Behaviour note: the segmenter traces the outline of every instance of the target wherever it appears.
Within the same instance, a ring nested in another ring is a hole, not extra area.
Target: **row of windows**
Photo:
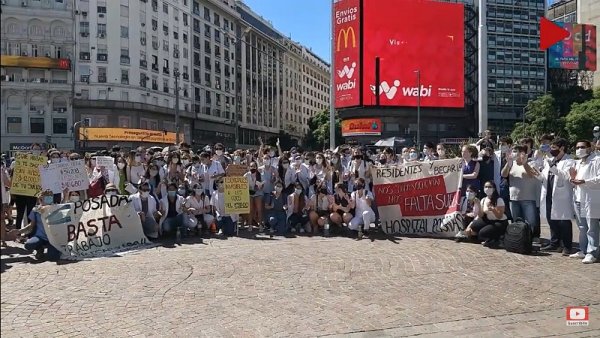
[[[71,50],[68,46],[40,44],[30,43],[7,42],[2,42],[1,53],[3,55],[23,56],[42,57],[62,58],[66,57]]]
[[[20,117],[7,117],[6,126],[6,134],[23,134],[23,119]],[[46,130],[45,122],[46,122],[44,118],[35,117],[31,117],[29,120],[29,128],[28,130],[30,134],[49,134]],[[52,134],[67,134],[68,129],[67,118],[52,118]]]
[[[68,108],[67,98],[63,96],[57,96],[49,100],[47,97],[35,95],[31,96],[28,101],[22,96],[18,95],[11,95],[6,97],[6,103],[7,109],[11,111],[16,110],[21,110],[24,105],[28,103],[30,112],[36,112],[45,111],[50,104],[50,107],[53,112],[62,113],[66,112]]]

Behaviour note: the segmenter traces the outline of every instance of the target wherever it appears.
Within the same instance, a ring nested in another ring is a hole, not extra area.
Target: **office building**
[[[26,150],[32,143],[53,144],[62,148],[72,148],[70,129],[72,122],[72,99],[73,85],[70,60],[74,54],[72,1],[53,1],[2,0],[1,28],[1,120],[2,127],[1,150]]]
[[[303,72],[302,79],[302,86],[303,90],[302,105],[304,134],[308,133],[308,120],[316,114],[325,110],[329,110],[330,73],[329,72],[330,65],[308,48],[302,47],[302,53],[304,61],[302,68]]]
[[[283,108],[284,110],[282,122],[282,129],[296,139],[301,140],[306,133],[305,131],[308,126],[306,120],[311,117],[307,115],[303,107],[303,68],[304,63],[302,46],[290,40],[283,42],[287,49],[284,55],[284,104]]]
[[[596,35],[597,43],[598,45],[598,33],[600,30],[600,1],[596,0],[577,0],[577,22],[583,24],[591,24],[596,26],[597,31]],[[593,74],[593,87],[600,87],[600,69],[597,69]],[[598,57],[598,50],[597,52],[597,59]]]

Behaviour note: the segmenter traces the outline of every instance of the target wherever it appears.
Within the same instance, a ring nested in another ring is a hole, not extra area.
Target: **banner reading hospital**
[[[391,234],[416,235],[438,237],[454,237],[462,228],[462,215],[460,211],[460,189],[462,182],[462,159],[451,159],[428,162],[417,162],[388,167],[376,167],[372,168],[373,187],[380,218],[382,230],[386,233]]]
[[[150,243],[144,234],[140,219],[129,200],[128,196],[102,196],[74,203],[60,204],[42,207],[40,211],[50,244],[60,251],[62,259],[73,259],[109,256],[119,252],[139,249]]]

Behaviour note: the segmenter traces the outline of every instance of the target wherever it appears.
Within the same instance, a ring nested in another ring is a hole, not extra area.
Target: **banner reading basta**
[[[416,162],[393,166],[372,168],[373,188],[382,228],[385,233],[392,234],[415,235],[438,237],[454,237],[458,231],[462,230],[462,216],[460,212],[460,188],[462,184],[462,159],[451,159],[426,162]]]

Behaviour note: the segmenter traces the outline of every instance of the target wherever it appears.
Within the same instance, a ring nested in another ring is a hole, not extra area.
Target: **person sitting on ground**
[[[463,225],[462,229],[466,229],[473,224],[472,223],[476,218],[481,217],[481,203],[477,196],[478,195],[477,188],[471,185],[467,185],[466,190],[465,197],[462,199],[460,211],[463,217]],[[455,238],[457,242],[470,238],[466,235],[464,230],[461,230],[456,234]]]
[[[354,190],[351,195],[351,197],[355,204],[355,217],[350,222],[348,226],[349,229],[358,232],[358,240],[362,239],[364,232],[368,232],[371,228],[372,223],[376,222],[376,216],[371,206],[374,200],[373,194],[369,191],[365,189],[365,181],[363,178],[359,178],[355,181]]]
[[[178,195],[178,186],[174,182],[167,185],[167,195],[161,200],[160,207],[160,212],[162,215],[159,226],[159,235],[165,234],[170,234],[176,231],[176,239],[179,240],[181,235],[181,230],[184,225],[184,217],[183,217],[185,206],[185,197]]]
[[[505,210],[505,203],[499,195],[499,193],[493,181],[487,181],[484,185],[484,190],[486,197],[481,202],[482,216],[477,218],[469,225],[465,231],[466,236],[478,236],[479,240],[483,241],[483,245],[491,248],[498,247],[500,243],[500,239],[504,234],[508,225],[508,219],[504,212]]]
[[[348,194],[345,185],[342,183],[337,183],[334,188],[336,193],[333,196],[332,212],[330,215],[330,220],[332,224],[338,225],[340,229],[344,225],[348,225],[354,216],[354,202]]]
[[[292,232],[297,232],[304,233],[306,224],[308,221],[306,195],[305,197],[303,186],[301,183],[297,182],[295,185],[294,193],[288,196],[287,205],[288,223],[290,227]]]
[[[197,227],[199,235],[205,235],[208,231],[210,225],[214,222],[214,217],[211,213],[210,198],[205,194],[204,190],[200,184],[193,184],[191,195],[186,198],[186,207],[191,214],[197,219],[198,226]]]
[[[317,234],[320,228],[325,228],[325,230],[329,230],[328,227],[329,219],[328,217],[331,209],[331,205],[327,189],[327,185],[325,181],[321,181],[316,185],[315,192],[311,197],[309,203],[309,224],[311,228],[313,235]]]

